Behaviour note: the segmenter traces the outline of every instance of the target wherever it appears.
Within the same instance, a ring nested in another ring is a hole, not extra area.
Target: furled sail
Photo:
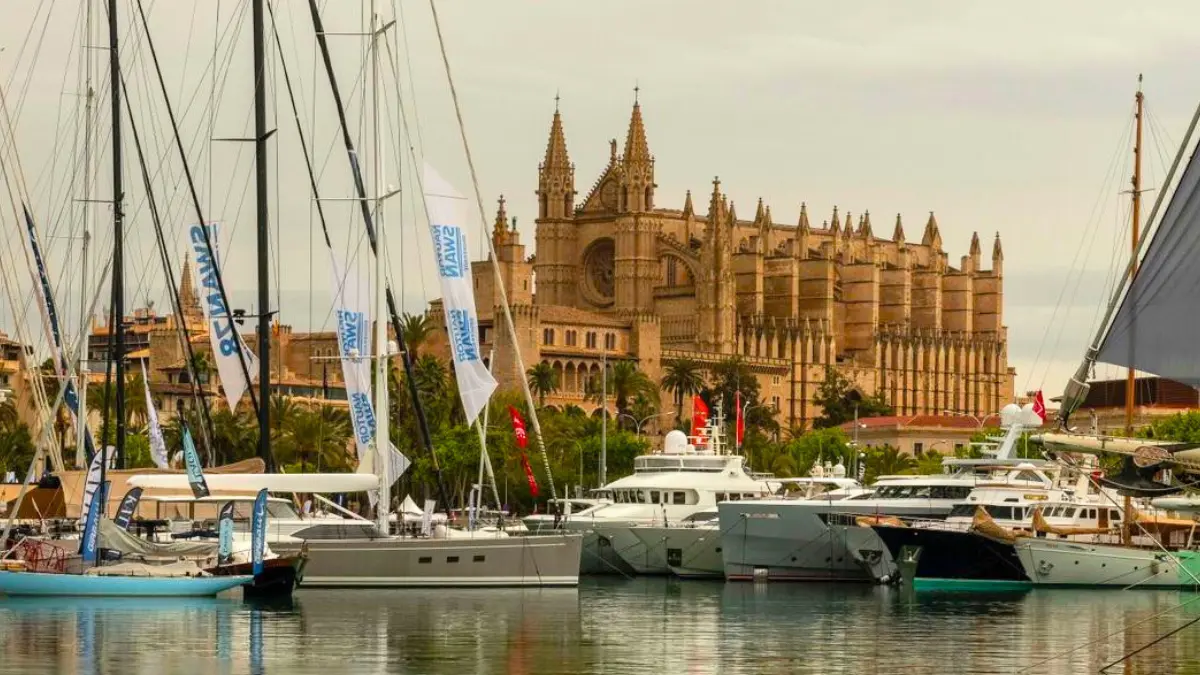
[[[1102,362],[1136,369],[1200,387],[1200,362],[1196,340],[1200,332],[1200,265],[1195,264],[1200,252],[1200,160],[1194,151],[1143,258],[1136,275],[1127,288],[1124,298],[1101,343],[1096,359]]]

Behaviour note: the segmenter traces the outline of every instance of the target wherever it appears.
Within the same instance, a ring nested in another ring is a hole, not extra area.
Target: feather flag
[[[532,496],[537,497],[539,494],[539,489],[527,455],[524,451],[528,443],[528,436],[525,423],[517,409],[510,405],[508,409],[512,423],[515,438],[517,446],[522,450],[521,455],[521,461],[523,469],[526,475],[530,490]]]
[[[742,443],[744,438],[745,428],[744,410],[742,404],[740,391],[735,393],[735,418],[736,422],[735,424],[736,442],[739,447]]]
[[[148,433],[151,458],[158,469],[169,469],[166,444],[156,408],[152,398],[144,361],[140,363],[144,386],[144,391],[146,410],[148,422]]]
[[[692,428],[691,436],[699,438],[703,435],[704,430],[708,423],[709,409],[707,405],[699,395],[693,395],[693,405]]]

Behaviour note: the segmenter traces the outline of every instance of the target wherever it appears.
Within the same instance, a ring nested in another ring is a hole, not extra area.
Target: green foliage
[[[893,415],[894,411],[883,398],[882,393],[863,398],[852,382],[833,367],[826,366],[824,380],[817,388],[813,403],[823,408],[823,414],[814,421],[814,426],[818,428],[836,427],[854,419],[856,408],[858,417],[863,418]]]
[[[600,404],[605,404],[605,384],[607,389],[607,398],[613,401],[617,412],[616,419],[618,427],[633,431],[637,424],[629,420],[625,415],[633,416],[630,403],[641,397],[644,411],[647,405],[656,411],[658,407],[658,386],[638,368],[637,362],[631,361],[618,361],[609,365],[610,370],[606,383],[598,374],[589,380],[586,393],[587,399]]]
[[[700,392],[704,385],[704,370],[702,364],[694,359],[685,359],[668,360],[664,364],[664,374],[661,380],[662,388],[673,395],[676,405],[676,423],[682,422],[684,404],[687,399]]]
[[[546,362],[540,362],[527,370],[528,384],[532,393],[539,398],[539,407],[545,407],[545,397],[557,391],[560,385],[558,375],[550,364]]]
[[[710,367],[711,384],[703,388],[701,395],[705,400],[714,415],[719,407],[726,421],[726,432],[731,443],[734,436],[734,424],[736,417],[734,407],[739,391],[741,396],[741,403],[745,411],[745,423],[748,433],[752,429],[757,429],[770,434],[777,434],[781,427],[774,418],[779,412],[760,400],[760,388],[758,379],[741,356],[734,356]]]
[[[1174,441],[1186,443],[1200,443],[1200,411],[1187,411],[1154,421],[1151,425],[1138,431],[1137,435],[1143,438]]]
[[[404,313],[401,317],[401,328],[406,347],[416,360],[420,358],[419,352],[422,345],[427,339],[433,329],[433,325],[427,314],[414,314]]]
[[[889,446],[868,449],[866,453],[864,483],[869,483],[881,476],[910,474],[916,472],[918,468],[918,459],[903,453],[899,449]]]
[[[0,404],[0,475],[11,470],[23,479],[34,456],[34,445],[29,428],[19,420],[19,416],[12,400],[6,400]]]

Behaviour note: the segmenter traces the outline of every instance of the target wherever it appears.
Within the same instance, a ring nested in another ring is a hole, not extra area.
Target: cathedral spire
[[[797,228],[804,231],[809,231],[811,228],[807,212],[806,203],[802,202]]]
[[[687,190],[683,210],[683,215],[685,218],[694,216],[694,209],[690,190]]]
[[[942,240],[934,212],[930,210],[930,214],[922,238],[922,245],[931,247],[937,250],[941,250],[942,244]]]
[[[996,232],[993,247],[992,258],[993,256],[993,261],[1000,260],[1004,258],[1002,249],[1001,240],[999,232]]]
[[[639,102],[635,101],[627,134],[623,160],[627,165],[639,162],[647,162],[651,159],[642,115]]]
[[[561,116],[558,106],[558,99],[556,95],[556,106],[553,118],[545,155],[542,166],[543,168],[560,170],[569,169],[570,165]]]
[[[537,192],[539,199],[539,219],[564,219],[570,217],[574,210],[574,168],[570,161],[567,149],[561,114],[558,105],[558,96],[556,95],[555,108],[545,154],[543,161],[539,167],[539,184]]]
[[[979,237],[977,232],[973,232],[969,250],[969,255],[974,257],[981,255],[981,247]]]
[[[897,213],[893,235],[893,241],[897,243],[903,243],[905,240],[905,236],[902,224],[902,218],[900,213]]]
[[[870,220],[869,210],[863,213],[860,228],[860,234],[863,238],[868,239],[874,237]]]
[[[833,212],[832,217],[830,223],[830,227],[833,233],[838,233],[840,230],[840,222],[838,212],[838,207],[835,205],[833,208]]]
[[[198,314],[201,309],[198,296],[193,284],[193,278],[191,269],[190,254],[185,254],[185,258],[183,263],[180,281],[179,295],[181,308],[185,314]]]
[[[754,223],[756,227],[760,227],[764,219],[764,203],[762,197],[759,197],[758,199]]]
[[[493,242],[495,246],[499,247],[505,240],[508,228],[508,218],[506,210],[506,200],[502,193],[498,200],[498,208],[494,222],[493,231]]]

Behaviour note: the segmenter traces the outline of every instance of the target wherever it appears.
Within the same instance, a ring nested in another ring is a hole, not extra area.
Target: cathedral
[[[909,242],[899,213],[889,230],[877,234],[869,210],[855,216],[836,207],[820,225],[802,202],[796,224],[775,223],[770,206],[759,200],[750,219],[740,218],[717,178],[699,211],[689,190],[678,209],[658,206],[654,161],[640,107],[635,101],[622,151],[612,139],[608,163],[585,193],[578,193],[560,111],[554,112],[544,159],[538,170],[535,252],[528,253],[501,196],[492,234],[496,258],[472,263],[481,342],[502,388],[519,386],[514,344],[527,368],[544,361],[557,373],[559,387],[546,404],[596,407],[583,399],[588,380],[599,374],[602,360],[635,359],[642,371],[658,382],[668,362],[686,358],[710,364],[739,354],[759,378],[761,397],[784,427],[809,428],[822,411],[812,400],[830,365],[855,382],[856,396],[881,394],[899,415],[954,411],[986,416],[1013,399],[1014,370],[1008,366],[1006,329],[1003,323],[1003,255],[998,234],[993,243],[989,268],[984,267],[978,234],[957,266],[950,265],[936,217],[930,212],[918,242]],[[493,266],[500,268],[518,335],[507,336]],[[441,322],[440,301],[433,302],[430,316]],[[670,410],[671,394],[663,391],[663,410]]]

